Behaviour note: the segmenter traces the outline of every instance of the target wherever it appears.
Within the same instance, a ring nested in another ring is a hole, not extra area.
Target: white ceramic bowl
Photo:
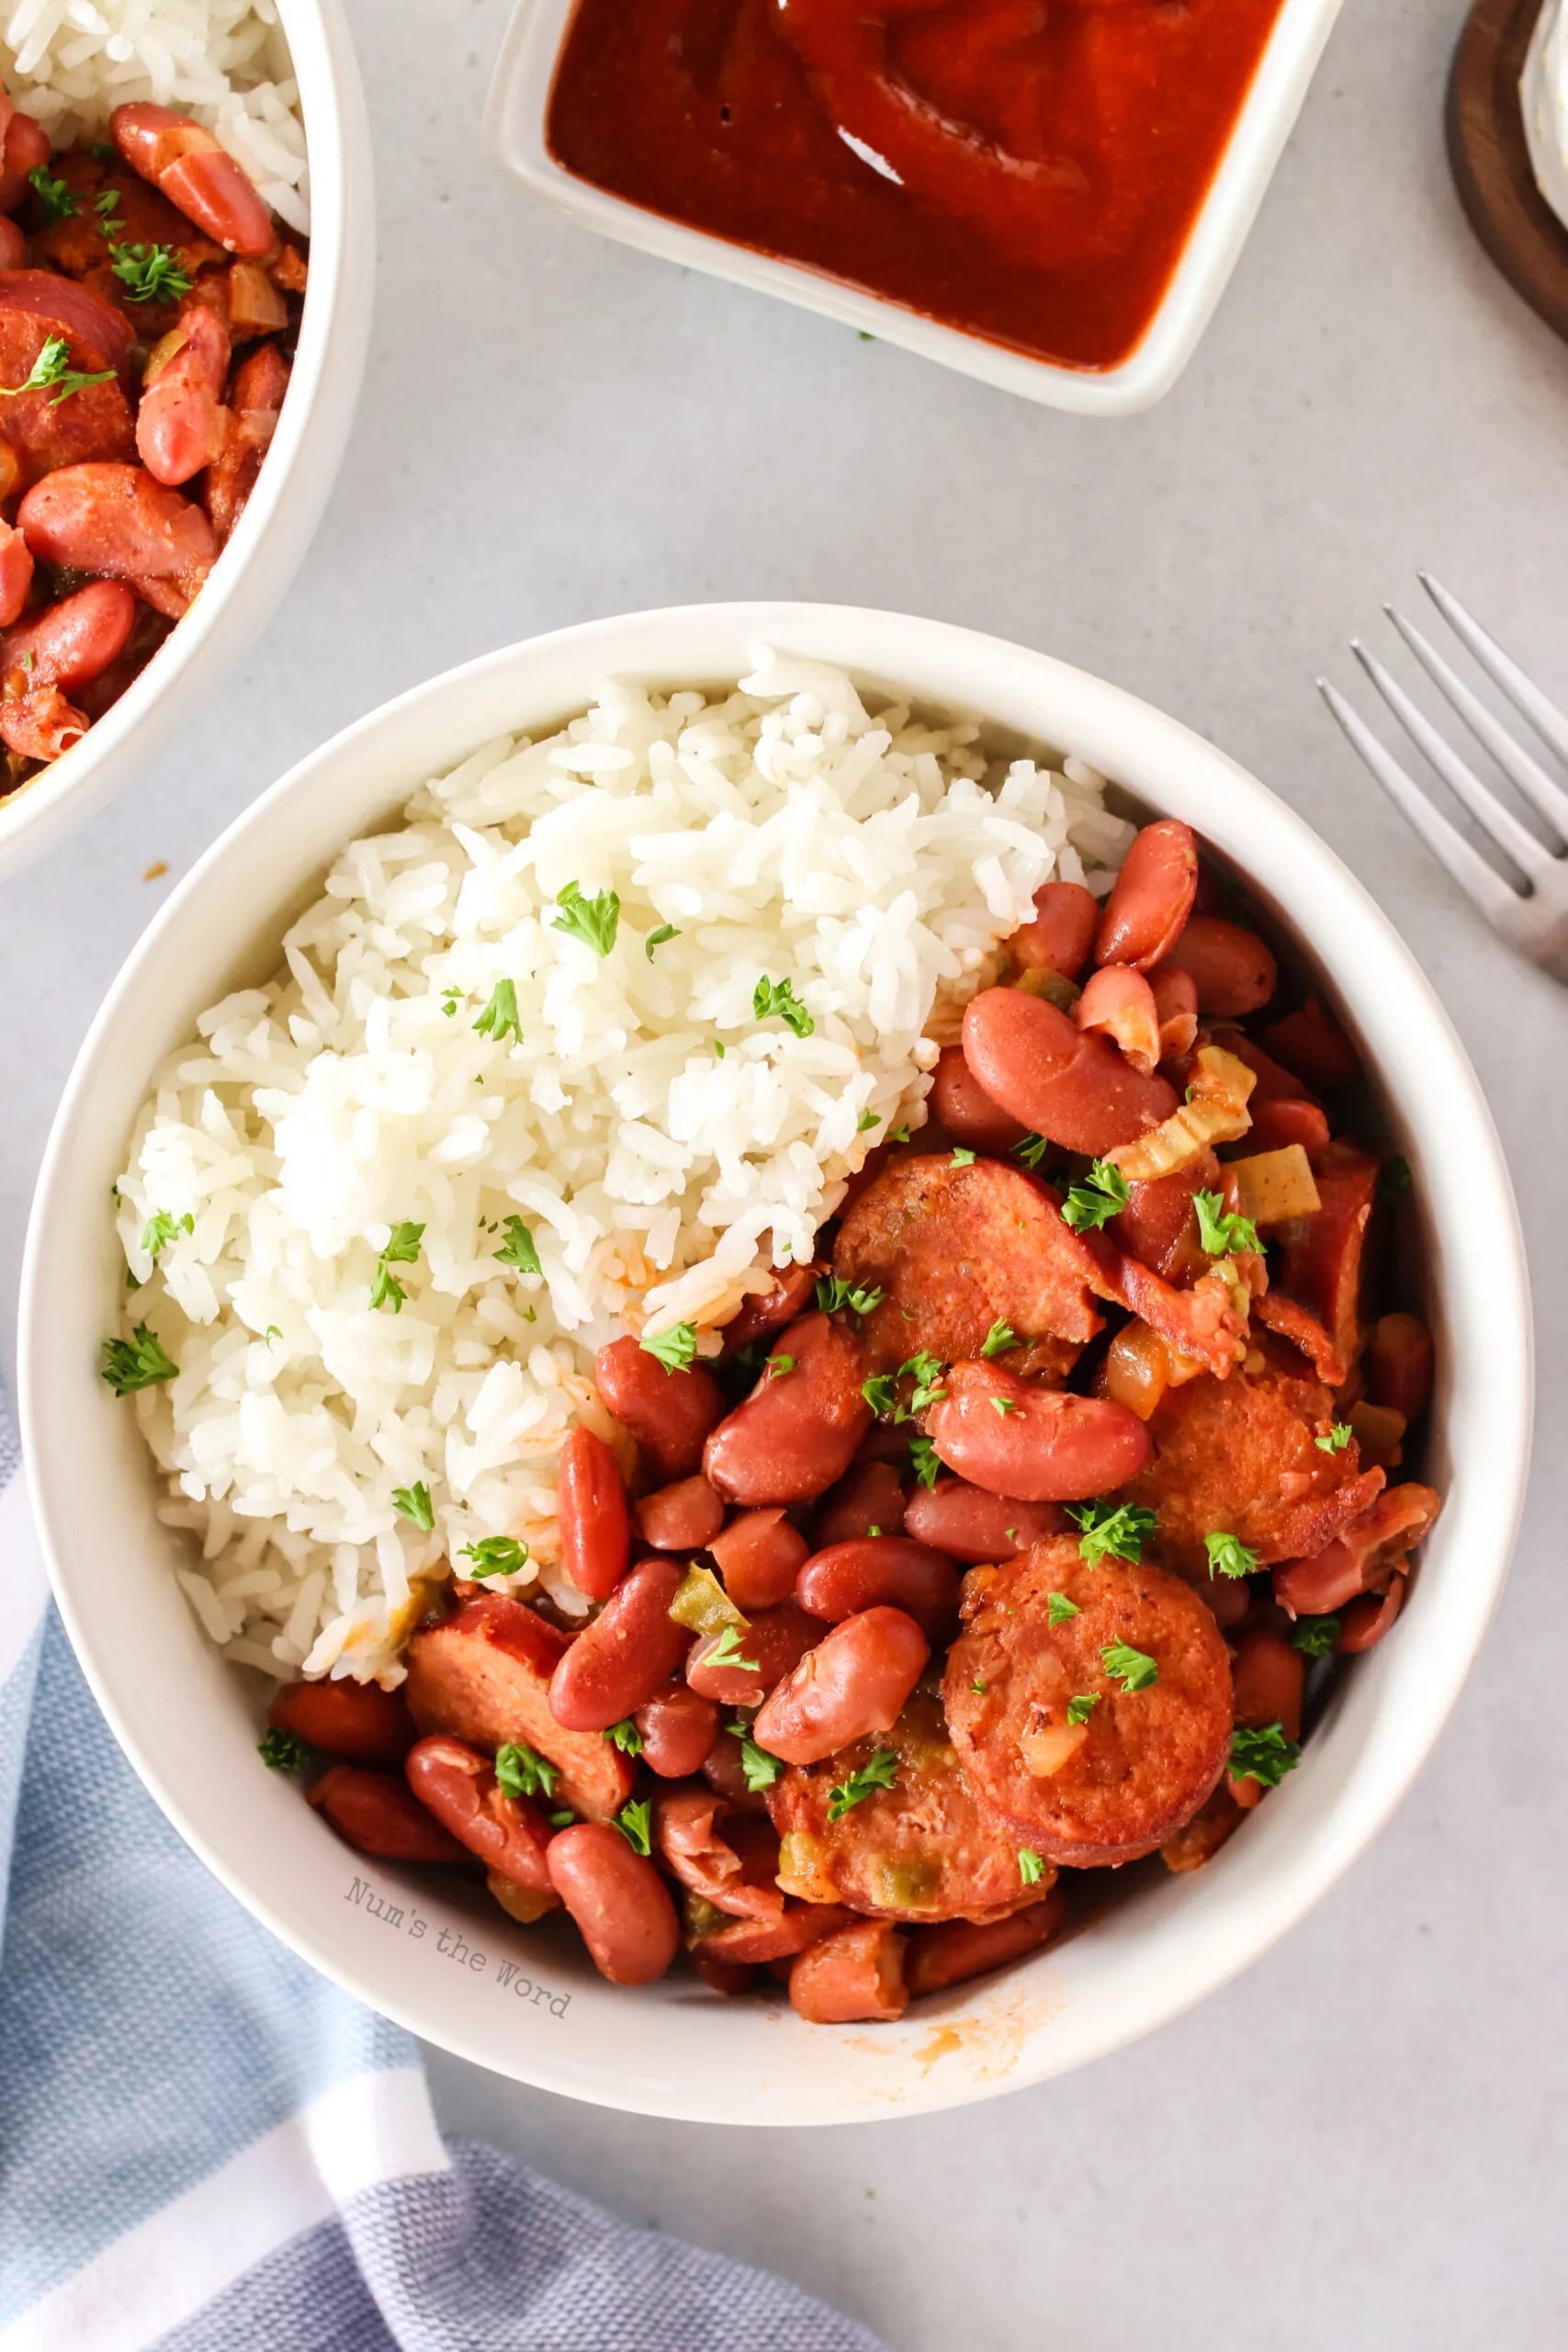
[[[1527,1472],[1531,1340],[1523,1257],[1510,1184],[1478,1081],[1425,978],[1375,905],[1305,824],[1213,747],[1125,693],[1035,652],[939,623],[853,608],[761,604],[684,608],[588,625],[508,649],[430,682],[371,715],[299,766],[241,817],[175,891],[120,973],[79,1057],[52,1134],[33,1210],[20,1315],[24,1444],[58,1600],[83,1664],[117,1736],[171,1820],[224,1883],[295,1950],[377,2008],[473,2061],[549,2089],[637,2111],[722,2121],[821,2122],[938,2109],[1048,2077],[1142,2034],[1228,1979],[1303,1915],[1387,1820],[1434,1742],[1476,1652],[1505,1574]],[[724,2003],[685,1975],[637,1994],[604,1985],[563,1936],[514,1929],[481,1895],[358,1860],[256,1756],[258,1685],[222,1664],[197,1629],[170,1572],[175,1540],[154,1521],[152,1468],[132,1417],[97,1377],[98,1344],[114,1325],[123,1273],[107,1199],[149,1073],[209,1001],[276,967],[280,933],[344,842],[390,816],[419,782],[501,731],[544,729],[583,707],[607,673],[682,682],[734,679],[759,639],[826,660],[1084,756],[1156,809],[1184,818],[1240,868],[1286,931],[1333,947],[1329,990],[1381,1082],[1390,1133],[1416,1169],[1439,1350],[1429,1473],[1448,1499],[1394,1636],[1349,1668],[1300,1767],[1205,1871],[1179,1878],[1150,1871],[1094,1925],[1006,1975],[960,1988],[889,2027],[807,2028],[776,1997]]]
[[[492,162],[526,189],[597,232],[670,260],[782,298],[1043,404],[1089,413],[1124,414],[1147,407],[1169,390],[1192,354],[1229,278],[1338,14],[1340,0],[1284,0],[1259,67],[1170,284],[1147,330],[1131,356],[1114,368],[1095,372],[1053,364],[949,326],[801,265],[756,252],[640,208],[566,171],[549,153],[544,130],[556,63],[575,0],[518,0],[493,74],[487,105],[486,135]]]
[[[367,349],[375,273],[375,206],[368,125],[357,66],[338,0],[276,0],[300,91],[311,178],[310,277],[288,398],[255,489],[198,598],[137,679],[76,746],[0,804],[0,877],[20,869],[69,833],[149,765],[205,693],[253,646],[283,597],[317,526],[335,479],[355,408]]]

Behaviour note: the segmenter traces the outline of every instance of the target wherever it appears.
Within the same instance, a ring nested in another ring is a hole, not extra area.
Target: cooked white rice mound
[[[309,176],[298,88],[274,0],[18,0],[0,19],[0,78],[12,100],[48,129],[58,151],[78,138],[102,137],[113,108],[124,103],[151,102],[175,107],[212,130],[283,221],[303,234],[310,229]]]
[[[227,997],[157,1074],[120,1179],[118,1227],[133,1277],[124,1326],[149,1325],[180,1369],[135,1405],[171,1494],[163,1516],[200,1539],[181,1580],[206,1629],[235,1658],[274,1671],[399,1679],[398,1652],[422,1604],[417,1586],[481,1537],[511,1534],[532,1546],[526,1567],[489,1588],[573,1593],[559,1570],[553,1494],[561,1440],[578,1417],[617,1438],[592,1386],[593,1351],[609,1337],[690,1320],[713,1352],[716,1327],[812,1240],[869,1148],[903,1120],[919,1126],[937,1051],[1052,875],[1105,887],[1133,830],[1102,809],[1100,779],[1070,760],[1059,774],[1025,758],[990,772],[974,724],[930,725],[903,704],[871,716],[846,675],[819,665],[760,652],[756,672],[722,697],[611,684],[592,710],[544,741],[497,740],[420,790],[395,828],[350,845],[284,944],[286,965],[267,986]],[[570,888],[619,897],[618,928],[607,956],[559,922]],[[370,1306],[379,1254],[399,1225],[423,1226],[415,1261],[393,1263],[405,1300]],[[499,1261],[512,1217],[532,1235],[542,1274]],[[806,1018],[758,1017],[762,981],[788,982]],[[510,982],[518,1024],[498,1038],[475,1024]],[[423,1483],[434,1518],[426,1533],[393,1500]],[[150,1254],[146,1228],[159,1214],[174,1237]]]

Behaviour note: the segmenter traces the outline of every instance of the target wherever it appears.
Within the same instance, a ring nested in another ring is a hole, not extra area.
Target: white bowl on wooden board
[[[759,252],[645,209],[570,173],[550,153],[545,130],[556,66],[576,0],[518,0],[491,78],[485,132],[491,159],[507,176],[590,229],[666,259],[784,299],[1044,405],[1092,414],[1128,414],[1146,408],[1168,391],[1189,361],[1224,289],[1303,100],[1339,10],[1340,0],[1286,0],[1169,285],[1136,348],[1120,365],[1099,371],[1055,364],[942,322],[801,264]]]
[[[0,802],[0,877],[23,868],[73,831],[151,764],[201,699],[253,647],[284,597],[319,523],[336,478],[357,402],[368,344],[375,277],[375,202],[368,121],[355,54],[339,0],[276,0],[299,88],[310,175],[311,224],[309,279],[289,386],[276,430],[243,514],[193,605],[129,688],[75,746]]]
[[[23,1439],[55,1591],[80,1659],[117,1736],[169,1818],[228,1887],[299,1953],[378,2010],[462,2056],[533,2085],[613,2107],[713,2122],[820,2123],[941,2109],[1051,2077],[1152,2030],[1254,1961],[1323,1895],[1388,1819],[1430,1750],[1468,1673],[1503,1582],[1523,1495],[1531,1420],[1530,1322],[1522,1246],[1507,1170],[1475,1075],[1420,969],[1372,900],[1305,823],[1211,744],[1116,687],[1032,650],[933,621],[855,608],[761,603],[681,608],[586,625],[512,647],[433,680],[370,715],[304,761],[235,822],[173,894],[117,978],[78,1058],[52,1133],[32,1213],[20,1313]],[[155,1520],[152,1466],[133,1418],[98,1377],[99,1344],[116,1323],[124,1274],[108,1199],[150,1073],[206,1005],[276,967],[281,934],[348,839],[391,818],[420,782],[501,732],[546,730],[586,706],[605,676],[711,684],[744,673],[759,642],[842,664],[861,678],[976,714],[1006,735],[1077,752],[1152,808],[1190,821],[1307,953],[1321,943],[1321,985],[1362,1046],[1388,1133],[1415,1169],[1438,1374],[1426,1471],[1447,1500],[1393,1635],[1344,1672],[1301,1764],[1205,1870],[1178,1878],[1150,1868],[1063,1941],[1006,1973],[919,2004],[897,2025],[807,2027],[777,1994],[725,2002],[685,1973],[636,1993],[600,1981],[564,1928],[515,1928],[478,1891],[356,1857],[255,1753],[264,1694],[256,1679],[226,1666],[197,1628],[171,1573],[181,1542]]]

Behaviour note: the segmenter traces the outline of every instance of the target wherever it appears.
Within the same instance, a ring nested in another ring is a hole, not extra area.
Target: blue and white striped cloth
[[[414,2042],[323,1981],[250,1918],[186,1849],[141,1789],[97,1713],[52,1609],[9,1429],[0,1426],[0,2352],[878,2352],[873,2337],[779,2279],[619,2222],[479,2144],[442,2141]]]

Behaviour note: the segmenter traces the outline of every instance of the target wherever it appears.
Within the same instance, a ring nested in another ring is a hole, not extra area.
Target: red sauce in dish
[[[578,0],[558,67],[547,120],[549,150],[564,169],[644,209],[877,293],[939,322],[1063,365],[1104,370],[1127,358],[1157,311],[1247,91],[1283,0]]]

